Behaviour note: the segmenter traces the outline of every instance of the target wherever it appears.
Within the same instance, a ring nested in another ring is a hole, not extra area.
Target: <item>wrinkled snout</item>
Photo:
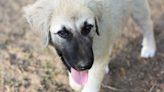
[[[71,40],[71,41],[66,44],[70,44],[66,46],[64,50],[62,50],[62,55],[64,58],[67,65],[67,66],[72,67],[76,70],[79,71],[83,71],[88,70],[92,67],[93,63],[94,55],[93,57],[92,45],[91,40],[87,38],[78,37]]]

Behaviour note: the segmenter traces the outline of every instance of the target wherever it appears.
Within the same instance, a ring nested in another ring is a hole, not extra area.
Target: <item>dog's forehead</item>
[[[54,33],[56,33],[61,30],[62,30],[63,27],[65,27],[71,31],[76,31],[74,30],[78,31],[84,24],[84,22],[88,22],[86,23],[94,25],[94,14],[92,10],[91,10],[83,0],[69,0],[61,1],[63,0],[58,0],[58,2],[54,9],[54,13],[52,15],[50,27],[50,31]]]
[[[85,21],[86,22],[89,24],[95,25],[94,24],[94,15],[87,14],[83,14],[79,15],[75,14],[76,15],[68,16],[62,16],[64,15],[60,16],[55,16],[51,19],[50,30],[52,33],[56,33],[62,30],[63,27],[67,28],[69,31],[81,31],[81,29],[84,25]]]

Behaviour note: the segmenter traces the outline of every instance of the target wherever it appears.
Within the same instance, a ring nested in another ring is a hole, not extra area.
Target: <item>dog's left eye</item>
[[[94,25],[87,25],[83,28],[82,33],[84,35],[85,35],[89,34],[93,26]]]
[[[88,25],[87,27],[86,25],[85,32],[86,30],[86,34],[88,34],[90,32],[92,27],[94,27],[92,25]]]

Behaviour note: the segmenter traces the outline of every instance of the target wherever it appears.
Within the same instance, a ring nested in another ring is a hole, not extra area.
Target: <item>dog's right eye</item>
[[[64,31],[60,31],[59,30],[58,35],[63,38],[68,38],[68,33]]]

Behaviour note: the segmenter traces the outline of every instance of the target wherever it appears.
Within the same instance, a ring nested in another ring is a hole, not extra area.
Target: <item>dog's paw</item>
[[[105,73],[106,76],[109,72],[109,68],[110,67],[106,66]]]
[[[155,56],[156,49],[152,49],[143,47],[141,50],[141,57],[146,58],[151,58]]]

